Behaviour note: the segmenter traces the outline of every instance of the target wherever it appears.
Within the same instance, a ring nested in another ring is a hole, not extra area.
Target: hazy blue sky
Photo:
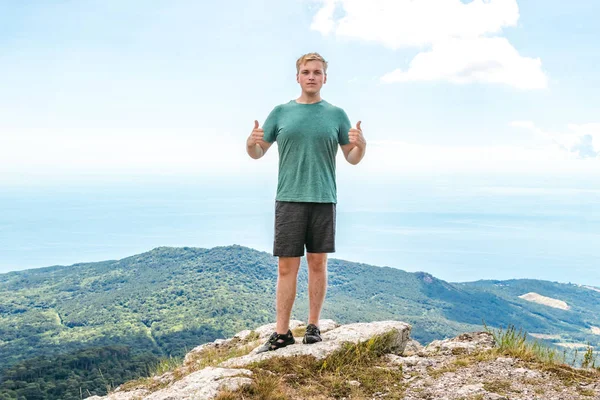
[[[274,150],[258,163],[245,155],[244,142],[256,118],[262,123],[273,106],[299,96],[295,75],[295,59],[306,52],[319,51],[330,63],[328,82],[321,93],[325,99],[346,109],[353,123],[360,120],[369,145],[367,158],[357,168],[340,162],[341,180],[429,176],[441,174],[532,177],[527,186],[553,186],[559,177],[562,185],[590,188],[600,175],[600,76],[595,66],[599,65],[600,1],[433,0],[298,0],[224,1],[220,2],[108,0],[0,1],[0,184],[11,185],[126,179],[131,176],[186,176],[248,180],[274,179],[277,158]]]

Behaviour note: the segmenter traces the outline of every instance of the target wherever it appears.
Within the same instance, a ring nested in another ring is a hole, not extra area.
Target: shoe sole
[[[312,344],[317,343],[322,341],[322,339],[318,340],[310,340],[310,341],[305,338],[303,338],[303,344]]]
[[[274,349],[266,348],[268,349],[261,349],[260,351],[256,351],[255,355],[256,354],[258,354],[271,351],[276,351],[278,350],[294,344],[297,343],[294,341],[289,343],[288,343],[282,346],[278,347]]]

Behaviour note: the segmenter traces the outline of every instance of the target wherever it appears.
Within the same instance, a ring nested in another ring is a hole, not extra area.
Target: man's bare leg
[[[276,329],[277,333],[282,334],[286,334],[289,329],[289,324],[291,312],[296,295],[297,277],[300,264],[300,257],[279,257],[278,268],[278,275],[276,301],[277,318]]]
[[[318,326],[321,311],[325,298],[327,286],[327,253],[307,253],[308,271],[309,313],[308,323]]]

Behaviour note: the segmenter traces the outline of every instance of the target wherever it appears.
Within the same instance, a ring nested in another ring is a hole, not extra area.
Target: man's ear
[[[324,79],[323,83],[325,84],[327,81],[327,74],[324,74]]]
[[[299,74],[297,74],[296,77],[297,83],[299,83]]]

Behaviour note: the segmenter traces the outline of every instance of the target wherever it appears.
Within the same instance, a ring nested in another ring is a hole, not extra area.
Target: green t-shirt
[[[268,116],[263,126],[264,132],[264,140],[270,143],[277,141],[279,154],[279,163],[278,184],[276,200],[281,201],[331,203],[337,203],[336,170],[336,156],[339,144],[343,145],[349,143],[348,133],[351,127],[350,121],[343,109],[332,105],[324,100],[311,104],[301,104],[293,100],[287,103],[277,106]]]

